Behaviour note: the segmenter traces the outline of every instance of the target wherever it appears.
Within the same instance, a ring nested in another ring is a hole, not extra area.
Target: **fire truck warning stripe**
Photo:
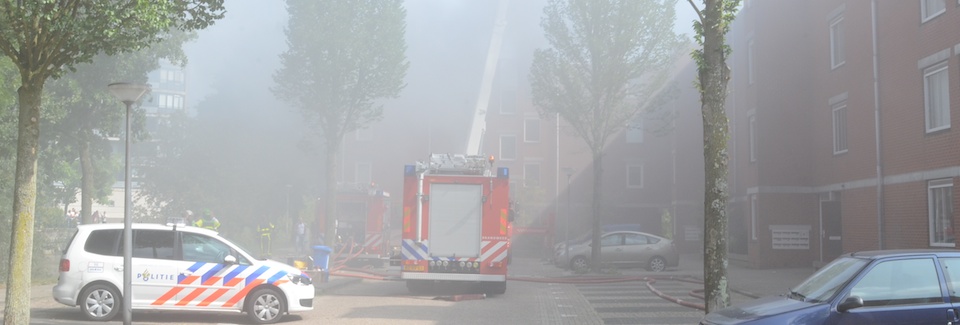
[[[468,261],[485,261],[498,262],[504,260],[507,255],[507,241],[481,241],[481,255],[479,258],[471,257],[462,257],[458,258],[452,257],[431,257],[428,252],[429,248],[428,244],[424,242],[420,245],[415,244],[414,240],[404,239],[402,243],[402,250],[403,258],[407,260],[429,260]]]

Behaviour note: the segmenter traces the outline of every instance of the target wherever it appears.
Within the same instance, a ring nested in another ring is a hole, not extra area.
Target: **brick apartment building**
[[[954,247],[954,203],[960,199],[952,184],[960,177],[960,137],[950,126],[960,123],[960,2],[956,0],[893,1],[833,0],[795,1],[747,1],[738,16],[728,39],[733,49],[727,111],[730,119],[729,222],[729,250],[734,261],[758,268],[817,265],[851,250]],[[498,156],[498,166],[511,168],[512,195],[522,206],[521,226],[547,232],[518,235],[518,253],[531,252],[551,241],[589,230],[592,183],[589,149],[555,116],[542,116],[532,104],[527,77],[534,48],[546,47],[539,24],[510,18],[542,10],[543,1],[512,2],[489,108],[483,152]],[[605,149],[602,223],[639,223],[652,234],[670,233],[683,252],[701,252],[703,215],[703,155],[699,95],[692,86],[697,67],[684,54],[675,67],[676,100],[625,123],[627,127]],[[398,133],[389,116],[369,134],[404,134],[387,147],[378,142],[369,155],[389,153],[396,161],[369,158],[363,162],[363,134],[346,150],[343,179],[365,180],[368,174],[389,189],[400,180],[399,166],[422,158],[431,152],[456,152],[462,139],[439,132],[440,125],[469,125],[424,117],[421,124]],[[660,220],[665,211],[674,217],[673,229],[664,229]],[[461,108],[471,110],[476,94],[467,95]],[[485,52],[485,42],[471,52]]]
[[[958,123],[960,98],[960,2],[951,0],[901,1],[746,1],[729,37],[734,51],[729,63],[734,72],[730,85],[728,112],[731,122],[730,163],[730,252],[748,264],[758,267],[819,264],[844,252],[875,249],[955,247],[954,204],[959,198],[952,185],[960,174],[960,135],[950,127]]]

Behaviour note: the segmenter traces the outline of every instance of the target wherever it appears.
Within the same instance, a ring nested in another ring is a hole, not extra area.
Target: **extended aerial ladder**
[[[503,37],[507,23],[506,16],[508,4],[509,0],[499,0],[498,5],[497,14],[492,33],[477,99],[472,121],[470,132],[465,152],[469,155],[481,155],[482,143],[485,131],[486,123],[486,112],[489,106],[492,89],[497,69]]]

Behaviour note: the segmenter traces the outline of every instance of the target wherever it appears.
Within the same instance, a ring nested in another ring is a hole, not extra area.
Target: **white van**
[[[260,324],[276,323],[286,313],[312,310],[315,293],[311,278],[295,267],[271,260],[260,260],[211,230],[189,226],[134,223],[133,228],[131,310],[178,310],[247,313],[251,321]],[[78,306],[87,319],[97,321],[111,320],[122,310],[123,294],[123,223],[80,225],[64,252],[59,265],[59,279],[52,292],[56,301],[69,306]]]

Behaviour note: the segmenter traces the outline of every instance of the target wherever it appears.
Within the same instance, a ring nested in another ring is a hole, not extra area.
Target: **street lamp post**
[[[123,300],[122,304],[123,312],[123,324],[128,325],[132,323],[132,310],[131,306],[132,300],[132,220],[131,205],[130,146],[131,142],[130,131],[130,115],[132,105],[138,101],[144,93],[150,89],[150,85],[136,84],[124,82],[108,84],[109,91],[122,102],[126,106],[125,123],[125,153],[124,166],[125,170],[124,197],[124,223],[123,236],[124,240],[123,247]]]
[[[566,173],[567,177],[567,186],[566,190],[567,194],[567,213],[565,225],[565,252],[565,259],[569,264],[570,258],[569,259],[570,243],[570,227],[572,211],[570,206],[571,202],[571,198],[570,195],[571,191],[570,184],[570,180],[574,169],[568,167],[563,169]]]

